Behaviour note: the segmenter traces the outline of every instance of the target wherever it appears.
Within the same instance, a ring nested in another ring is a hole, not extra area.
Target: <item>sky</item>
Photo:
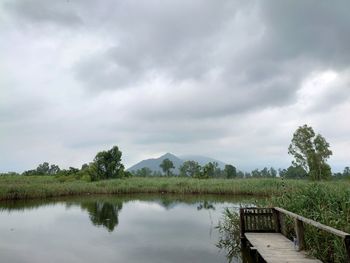
[[[350,144],[350,2],[346,0],[325,1],[321,0],[296,1],[292,0],[176,0],[103,0],[0,0],[0,171],[21,171],[34,168],[44,161],[57,164],[62,168],[77,167],[92,161],[97,152],[117,145],[123,153],[123,163],[128,167],[145,158],[157,157],[169,151],[177,155],[196,154],[211,157],[235,165],[238,169],[247,170],[269,166],[284,168],[290,165],[292,157],[288,155],[288,148],[294,131],[303,124],[311,125],[317,133],[322,134],[330,144],[333,155],[329,161],[333,171],[342,171],[345,166],[350,166],[349,154]]]

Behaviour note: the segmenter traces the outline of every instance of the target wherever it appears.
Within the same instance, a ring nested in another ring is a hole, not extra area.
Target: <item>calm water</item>
[[[175,262],[228,262],[225,250],[221,250],[216,246],[220,237],[216,228],[225,208],[238,208],[240,203],[246,203],[250,200],[230,199],[219,197],[195,197],[187,198],[176,196],[155,196],[109,197],[93,196],[84,198],[78,198],[52,201],[0,203],[0,248],[1,262],[99,262],[103,263],[112,262],[150,262],[154,263]],[[239,258],[233,258],[233,262],[240,262]]]

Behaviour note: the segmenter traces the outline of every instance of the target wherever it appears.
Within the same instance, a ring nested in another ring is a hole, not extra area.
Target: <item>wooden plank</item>
[[[343,238],[347,237],[349,234],[340,230],[324,225],[318,222],[301,216],[294,213],[278,207],[275,207],[274,209],[282,213],[290,216],[294,218],[304,222],[308,224],[312,225],[317,228],[321,229],[325,231],[336,235]]]
[[[245,233],[245,237],[254,248],[256,248],[259,253],[264,260],[269,263],[297,262],[304,263],[320,263],[322,261],[308,257],[305,252],[301,251],[296,251],[293,242],[292,242],[281,234],[279,233]]]

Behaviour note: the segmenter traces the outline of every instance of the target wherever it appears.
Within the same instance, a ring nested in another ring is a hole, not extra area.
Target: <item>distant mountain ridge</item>
[[[225,164],[224,162],[208,157],[196,155],[187,155],[181,156],[181,158],[175,155],[170,153],[166,153],[158,158],[154,158],[143,160],[127,169],[129,171],[135,171],[141,169],[145,167],[150,169],[153,171],[157,171],[162,172],[162,171],[159,165],[161,164],[164,159],[168,159],[172,161],[175,167],[176,168],[172,171],[176,174],[179,174],[179,169],[180,167],[185,161],[192,160],[197,162],[202,166],[210,162],[217,162],[219,167],[222,169],[224,168]]]

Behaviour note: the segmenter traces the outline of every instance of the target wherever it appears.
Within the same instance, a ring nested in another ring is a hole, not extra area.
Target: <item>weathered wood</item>
[[[244,212],[244,209],[242,208],[240,208],[240,232],[241,236],[240,236],[242,240],[244,238],[245,228]]]
[[[304,263],[320,263],[322,261],[308,257],[305,252],[301,251],[301,252],[296,251],[294,244],[280,233],[245,233],[246,238],[253,247],[257,250],[260,255],[266,262],[271,263],[295,262]]]
[[[279,212],[280,211],[275,210],[280,214],[277,215],[279,215],[280,231],[285,237],[287,234],[287,230],[285,222],[285,218],[284,214]]]
[[[275,230],[277,233],[281,232],[281,227],[280,216],[280,212],[274,209],[273,211],[273,215],[275,224]]]
[[[325,225],[315,221],[301,216],[294,213],[278,207],[275,207],[274,209],[293,218],[295,218],[303,222],[311,225],[315,227],[343,238],[343,239],[350,234],[347,233]]]
[[[271,208],[241,208],[240,211],[240,222],[243,227],[244,225],[244,229],[240,229],[242,233],[247,232],[275,232],[275,224],[273,218],[273,209]]]
[[[349,263],[350,261],[350,235],[347,235],[344,239],[344,241],[348,257]]]
[[[295,227],[295,231],[298,245],[298,250],[300,251],[305,249],[304,229],[304,226],[302,221],[298,219],[294,218]]]
[[[340,237],[344,240],[344,243],[350,263],[350,234],[322,224],[315,221],[278,207],[274,208],[241,208],[240,210],[241,238],[249,239],[246,236],[257,235],[271,235],[271,232],[279,232],[285,236],[287,235],[286,231],[285,220],[286,215],[293,218],[295,226],[295,232],[297,240],[297,247],[294,247],[293,242],[287,239],[290,247],[292,243],[295,252],[304,253],[305,246],[304,231],[304,223],[308,224],[322,230]],[[277,254],[272,257],[279,260],[267,262],[286,262],[285,259],[289,262],[310,262],[308,261],[293,261],[293,258],[288,258],[291,250],[287,253],[283,247],[282,249],[276,249]],[[266,248],[253,244],[258,250],[260,254],[265,251],[265,252],[271,250]],[[270,240],[266,240],[264,241],[275,242]],[[309,261],[312,262],[321,262],[319,261]],[[270,258],[268,255],[264,257]]]

